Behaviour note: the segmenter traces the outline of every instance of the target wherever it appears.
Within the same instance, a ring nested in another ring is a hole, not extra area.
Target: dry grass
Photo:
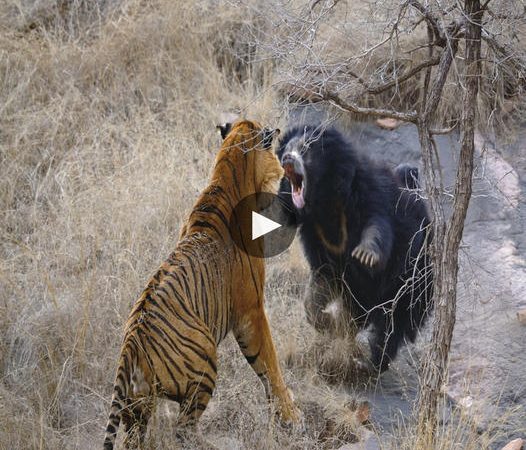
[[[29,1],[7,0],[0,5],[0,299],[0,448],[19,449],[97,448],[101,444],[123,324],[131,306],[151,273],[175,246],[179,228],[199,191],[205,186],[215,151],[221,143],[214,127],[224,113],[234,112],[282,127],[287,111],[275,94],[272,63],[258,60],[256,48],[238,43],[236,36],[260,19],[241,9],[207,0],[188,1],[178,7],[170,0],[51,0]],[[289,365],[284,374],[305,410],[307,431],[282,429],[271,420],[261,385],[230,338],[221,346],[218,387],[201,423],[202,437],[192,445],[202,447],[205,441],[222,448],[319,448],[357,439],[363,431],[353,412],[359,405],[342,387],[329,387],[311,360]],[[316,337],[306,324],[299,298],[308,272],[297,247],[272,261],[268,273],[268,309],[280,355],[308,354]],[[166,403],[160,404],[149,441],[150,448],[173,448],[176,406]],[[241,62],[233,55],[244,53],[250,61]]]
[[[101,444],[122,327],[131,305],[152,272],[175,246],[179,228],[199,191],[206,185],[214,154],[221,142],[214,127],[223,112],[234,112],[275,124],[280,116],[264,63],[240,75],[234,56],[235,34],[248,18],[234,8],[217,8],[213,2],[199,1],[193,7],[175,8],[171,1],[144,2],[132,1],[3,3],[0,10],[0,121],[1,137],[0,198],[1,205],[0,326],[0,448],[93,448]],[[272,425],[261,385],[231,340],[221,346],[220,377],[216,394],[202,422],[203,435],[237,440],[244,448],[279,448],[292,445],[303,447],[304,433],[293,434]],[[291,327],[284,328],[283,317],[293,318],[292,332],[301,336],[303,323],[294,285],[301,284],[305,271],[289,278],[285,291],[270,287],[269,308],[280,350],[290,338]],[[161,407],[150,444],[155,448],[166,448],[173,440],[173,406]],[[288,263],[275,261],[276,276]],[[300,388],[291,373],[286,374],[294,389]]]

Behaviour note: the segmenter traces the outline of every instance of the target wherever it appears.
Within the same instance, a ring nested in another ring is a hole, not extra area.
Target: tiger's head
[[[263,128],[258,122],[246,120],[239,120],[231,124],[221,125],[217,127],[220,131],[223,139],[223,144],[216,158],[215,171],[217,176],[224,176],[225,171],[232,177],[239,188],[241,195],[246,195],[259,192],[277,193],[279,181],[283,175],[283,170],[280,163],[271,148],[273,139],[279,135],[280,129]]]

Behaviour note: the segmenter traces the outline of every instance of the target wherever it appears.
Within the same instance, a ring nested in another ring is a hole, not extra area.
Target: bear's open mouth
[[[304,207],[305,203],[304,195],[305,189],[305,180],[303,171],[301,167],[294,167],[298,165],[291,161],[292,162],[286,162],[283,166],[285,172],[285,176],[289,179],[291,185],[292,191],[291,193],[293,202],[296,208],[300,209]]]

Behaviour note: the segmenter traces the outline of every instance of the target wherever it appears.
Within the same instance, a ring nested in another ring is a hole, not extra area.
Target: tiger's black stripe
[[[271,151],[249,151],[261,145],[262,127],[248,121],[240,121],[231,131],[217,157],[210,184],[197,201],[186,223],[182,228],[178,245],[152,277],[132,309],[127,322],[116,375],[104,444],[106,450],[113,449],[119,424],[123,419],[127,429],[137,429],[140,442],[151,412],[151,397],[157,395],[177,401],[181,406],[181,423],[196,421],[206,406],[214,389],[217,372],[216,345],[235,327],[241,325],[241,310],[246,314],[246,305],[261,306],[263,296],[264,266],[262,261],[253,262],[252,258],[236,247],[230,235],[230,218],[237,203],[244,197],[265,187],[257,184],[259,179],[277,183],[282,172],[279,162]],[[257,369],[260,352],[246,346],[242,349],[248,361]],[[250,293],[250,298],[244,298],[239,290]],[[140,422],[138,427],[132,427],[132,420]],[[257,311],[265,320],[262,308]],[[264,339],[270,341],[268,329]],[[277,392],[286,392],[281,386]],[[128,434],[126,439],[134,437]]]

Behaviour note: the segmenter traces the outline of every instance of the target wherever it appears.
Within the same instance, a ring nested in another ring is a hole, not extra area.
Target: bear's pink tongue
[[[305,202],[303,194],[304,192],[303,184],[300,189],[295,189],[293,186],[292,193],[292,199],[294,204],[296,208],[300,209],[304,207],[305,206]]]

